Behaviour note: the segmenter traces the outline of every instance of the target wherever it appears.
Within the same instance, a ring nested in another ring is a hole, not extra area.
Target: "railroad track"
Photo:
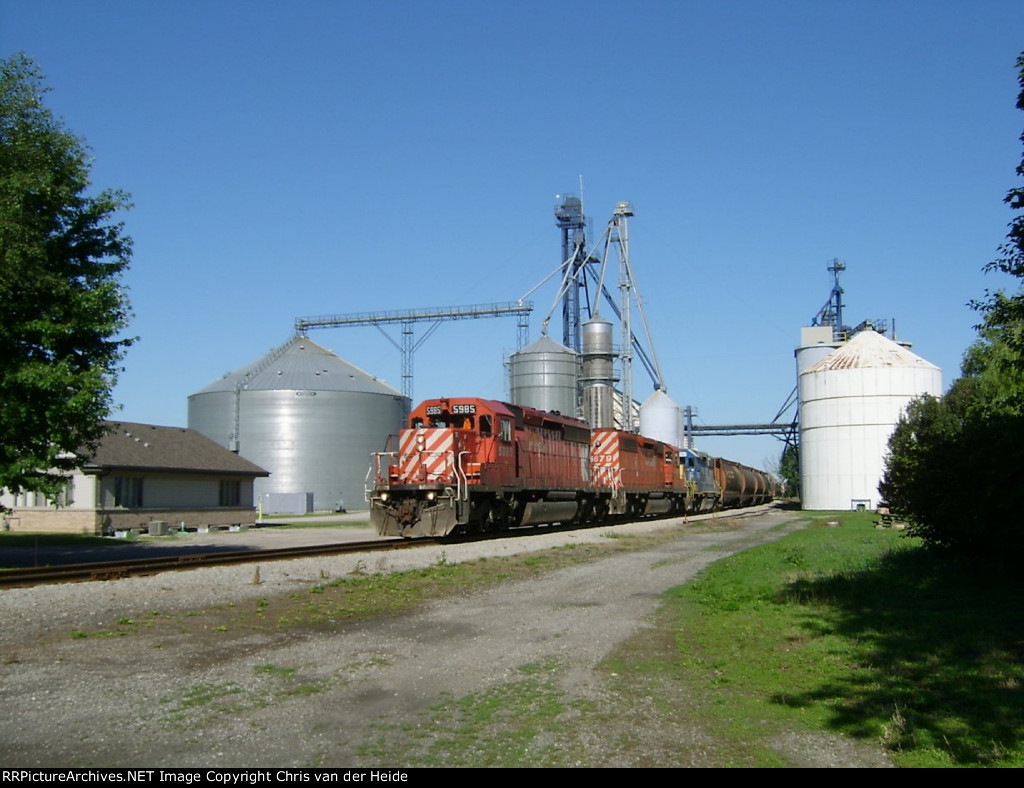
[[[437,544],[442,540],[429,539],[409,540],[375,540],[259,550],[171,555],[162,557],[15,569],[0,572],[0,588],[28,587],[47,584],[111,580],[151,575],[171,571],[178,571],[233,564],[292,559],[357,552],[374,552],[413,548],[419,546]]]
[[[0,572],[0,589],[60,583],[101,581],[146,576],[172,571],[179,571],[225,565],[293,559],[358,552],[377,552],[497,538],[493,535],[462,535],[453,538],[377,539],[367,541],[335,543],[320,545],[224,552],[181,554],[145,559],[133,559],[13,569]],[[689,517],[690,522],[718,516],[739,519],[757,514],[772,504]],[[556,525],[538,529],[532,528],[513,529],[507,536],[523,536],[533,533],[547,533],[576,530],[579,526],[567,525]],[[627,523],[627,521],[607,522],[608,527]]]

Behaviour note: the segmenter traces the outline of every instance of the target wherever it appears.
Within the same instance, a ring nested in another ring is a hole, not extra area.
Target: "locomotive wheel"
[[[506,501],[499,500],[493,502],[488,513],[487,524],[487,530],[494,531],[505,531],[509,529],[511,522],[511,513],[509,505]]]
[[[473,499],[471,506],[470,520],[467,526],[467,530],[472,533],[482,534],[493,530],[492,520],[493,514],[492,502],[485,500],[479,500]]]

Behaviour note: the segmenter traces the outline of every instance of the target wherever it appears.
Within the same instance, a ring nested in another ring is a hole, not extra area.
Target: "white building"
[[[189,528],[253,524],[255,517],[253,487],[255,478],[267,476],[268,472],[191,429],[124,422],[108,422],[108,430],[87,462],[72,475],[64,491],[55,502],[46,499],[40,494],[26,491],[15,495],[3,490],[0,502],[13,512],[4,518],[4,527],[13,531],[56,532],[90,534],[111,534],[120,530],[149,530],[151,523],[165,523],[173,527],[184,523]]]

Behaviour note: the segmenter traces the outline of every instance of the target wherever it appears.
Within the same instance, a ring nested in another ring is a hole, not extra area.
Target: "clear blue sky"
[[[1001,198],[1016,185],[1024,115],[1016,109],[1016,57],[1024,47],[1024,9],[1018,1],[790,2],[289,2],[0,0],[0,55],[22,50],[37,59],[49,82],[49,106],[94,149],[93,184],[130,191],[136,207],[123,218],[136,247],[128,284],[137,336],[115,394],[125,420],[184,426],[189,395],[289,339],[296,316],[511,301],[521,296],[559,264],[560,243],[552,212],[558,194],[577,192],[583,175],[585,210],[599,234],[619,200],[632,200],[631,255],[672,399],[696,406],[703,423],[768,421],[795,385],[793,352],[799,332],[829,296],[829,260],[843,259],[848,320],[885,318],[952,382],[977,319],[965,302],[1009,283],[980,271],[1004,239],[1011,214]],[[504,395],[502,353],[515,349],[513,320],[445,323],[415,356],[415,395]],[[366,328],[314,331],[310,337],[399,389],[399,354],[377,330]],[[762,467],[780,448],[772,438],[704,440],[701,448]],[[532,341],[555,296],[553,283],[536,293]],[[639,370],[634,390],[642,399],[651,388]]]

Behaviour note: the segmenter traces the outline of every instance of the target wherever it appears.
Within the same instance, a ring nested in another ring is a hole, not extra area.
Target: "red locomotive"
[[[370,472],[376,477],[368,493],[371,521],[381,536],[442,536],[457,531],[487,531],[551,523],[597,523],[614,516],[669,516],[730,506],[747,506],[772,500],[776,491],[774,479],[760,471],[695,452],[682,452],[673,446],[632,433],[607,429],[591,429],[586,422],[554,413],[478,398],[443,398],[424,401],[410,414],[408,427],[399,432],[397,450],[376,453]]]

